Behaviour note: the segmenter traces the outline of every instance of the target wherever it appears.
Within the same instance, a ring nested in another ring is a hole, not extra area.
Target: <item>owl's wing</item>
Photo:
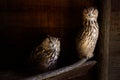
[[[33,60],[37,61],[35,62],[40,62],[42,59],[43,54],[44,55],[45,50],[40,46],[38,47],[36,47],[35,50],[32,51],[32,56]]]

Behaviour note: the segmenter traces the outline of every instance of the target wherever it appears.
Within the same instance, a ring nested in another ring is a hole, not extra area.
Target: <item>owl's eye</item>
[[[92,14],[88,14],[89,18],[91,15]]]
[[[52,41],[53,40],[49,39],[49,42],[52,43]]]
[[[52,44],[52,47],[54,47],[54,44]]]

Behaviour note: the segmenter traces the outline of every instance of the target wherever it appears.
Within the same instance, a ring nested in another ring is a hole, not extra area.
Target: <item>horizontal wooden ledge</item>
[[[83,61],[79,61],[69,66],[68,66],[58,69],[57,70],[44,73],[35,75],[33,76],[27,76],[29,75],[25,76],[27,74],[25,73],[18,73],[17,71],[17,73],[13,71],[0,71],[0,80],[62,80],[60,79],[64,80],[68,79],[72,79],[76,77],[84,77],[86,74],[87,76],[87,74],[92,68],[96,63],[96,61],[92,60],[94,61],[89,61],[84,63],[84,59]]]
[[[76,77],[80,77],[86,75],[89,71],[96,63],[96,61],[89,61],[85,63],[84,64],[84,60],[80,61],[77,61],[79,62],[75,63],[72,65],[65,67],[59,69],[54,71],[48,72],[41,74],[40,74],[36,76],[30,77],[23,80],[45,80],[43,79],[48,80],[56,80],[63,79],[61,80],[71,79]]]

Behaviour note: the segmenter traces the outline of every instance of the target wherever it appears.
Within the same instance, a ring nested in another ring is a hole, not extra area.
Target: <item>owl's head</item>
[[[94,20],[96,20],[98,16],[98,10],[92,7],[88,8],[83,10],[83,19]]]
[[[60,39],[56,37],[49,36],[48,38],[50,43],[50,47],[53,49],[57,49],[55,48],[59,49],[60,47]]]
[[[51,49],[55,49],[53,50],[58,49],[60,48],[60,39],[56,37],[50,36],[48,35],[42,43],[41,45],[44,49],[48,50]]]

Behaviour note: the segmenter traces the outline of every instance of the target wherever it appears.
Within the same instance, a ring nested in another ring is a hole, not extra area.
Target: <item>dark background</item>
[[[46,0],[22,0],[18,1],[14,0],[0,0],[0,30],[1,36],[0,45],[1,45],[0,54],[1,54],[0,59],[1,69],[12,69],[23,70],[27,68],[28,68],[27,63],[27,59],[29,58],[30,54],[35,47],[40,44],[43,39],[44,39],[46,35],[50,35],[60,37],[61,39],[61,52],[59,65],[62,67],[63,66],[69,65],[77,61],[78,59],[76,55],[74,43],[75,41],[76,33],[82,27],[81,22],[82,24],[82,14],[81,14],[84,8],[91,6],[95,6],[96,8],[96,3],[98,3],[93,0],[83,1],[75,0],[77,1],[69,0],[58,0],[54,1]]]
[[[63,49],[66,50],[61,52],[66,53],[63,59],[63,61],[65,62],[59,65],[64,66],[65,66],[64,63],[67,64],[68,65],[77,61],[76,56],[77,55],[71,56],[68,60],[67,55],[71,55],[74,53],[75,53],[70,46],[75,44],[72,43],[74,41],[73,39],[75,36],[79,26],[81,26],[81,12],[83,8],[96,4],[97,3],[93,0],[83,1],[85,0],[55,0],[54,2],[49,0],[18,0],[20,1],[12,0],[0,0],[0,51],[0,69],[3,70],[22,70],[27,68],[26,62],[28,57],[32,50],[36,45],[40,43],[44,36],[48,34],[61,37],[63,39],[64,37],[64,40],[62,40],[62,43],[65,43]],[[108,80],[119,80],[120,78],[120,11],[119,0],[111,0],[111,4],[110,29],[110,38],[109,51],[109,55]],[[70,51],[72,54],[69,54],[69,50],[72,50]],[[71,63],[66,63],[70,60]]]

